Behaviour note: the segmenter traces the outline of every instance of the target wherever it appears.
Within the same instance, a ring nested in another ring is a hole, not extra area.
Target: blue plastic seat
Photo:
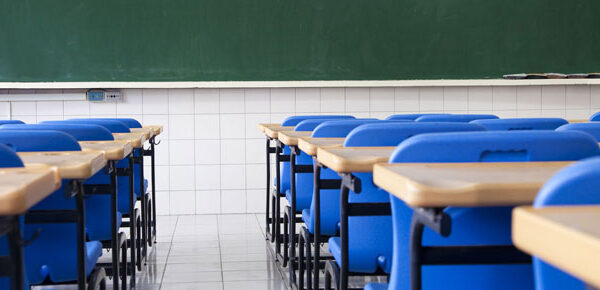
[[[136,119],[130,118],[73,118],[69,119],[66,119],[70,121],[73,120],[99,120],[118,121],[125,124],[128,128],[142,128],[142,124],[138,121]]]
[[[24,249],[25,263],[28,282],[32,284],[40,284],[49,277],[52,282],[64,282],[76,280],[78,271],[76,254],[77,242],[77,233],[76,228],[73,224],[65,223],[49,223],[45,224],[25,224],[24,236],[30,237],[39,232],[37,238]],[[35,131],[1,130],[0,135],[0,142],[18,151],[26,152],[31,151],[81,151],[80,147],[76,140],[68,134],[57,131]],[[34,210],[49,210],[76,209],[75,200],[64,198],[64,185],[32,208]],[[101,243],[90,238],[93,241],[86,242],[86,275],[90,274],[102,253]],[[104,211],[102,216],[86,220],[86,233],[98,231],[104,226],[100,223],[109,211]],[[86,209],[87,213],[103,206],[102,201],[93,200],[97,196],[93,196],[87,199]],[[105,204],[105,209],[109,210],[109,199]],[[110,224],[108,223],[108,232],[110,233]],[[94,205],[88,208],[88,204]],[[91,220],[96,222],[87,223]]]
[[[60,131],[68,134],[75,138],[78,141],[91,141],[110,140],[114,140],[112,133],[102,126],[89,124],[12,124],[10,125],[4,125],[0,126],[0,130],[27,130]]]
[[[22,121],[18,120],[0,120],[0,125],[11,124],[26,124]]]
[[[390,216],[351,217],[349,219],[349,268],[350,272],[369,273],[374,273],[378,267],[388,274],[391,268],[392,248],[392,220]],[[396,123],[378,123],[362,125],[351,131],[346,138],[344,146],[351,147],[396,146],[406,139],[419,134],[438,132],[484,131],[485,129],[479,125],[464,123],[433,123],[400,122]],[[361,194],[350,191],[349,198],[349,203],[389,202],[389,193],[375,186],[372,180],[372,173],[352,173],[361,180]],[[328,240],[329,249],[339,266],[341,262],[341,242],[339,237],[333,237]],[[320,205],[329,212],[332,207],[339,207],[339,200],[336,204]]]
[[[554,130],[559,127],[569,122],[561,118],[510,118],[508,119],[482,119],[471,121],[471,123],[479,124],[484,127],[490,131],[502,131],[525,130]]]
[[[113,120],[95,119],[72,119],[70,120],[58,120],[44,121],[39,124],[86,124],[99,125],[104,127],[113,133],[130,133],[129,127],[125,123],[118,121]]]
[[[600,112],[598,112],[594,113],[590,118],[590,121],[600,121]]]
[[[334,120],[355,119],[355,117],[347,115],[302,115],[298,116],[292,116],[287,118],[282,122],[282,126],[296,126],[300,123],[305,120],[325,120],[323,119]],[[286,193],[290,188],[290,167],[289,162],[283,162],[280,167],[280,179],[281,177],[280,193]],[[286,155],[291,154],[290,148],[286,146],[283,149],[282,153]],[[277,185],[277,179],[278,178],[274,177],[273,185]],[[303,129],[301,129],[296,131],[307,131]]]
[[[534,206],[538,207],[562,205],[588,205],[592,204],[596,205],[600,204],[600,194],[597,193],[600,186],[600,158],[594,157],[571,165],[561,170],[550,179],[543,187],[538,194],[534,202]],[[582,289],[580,290],[588,289],[584,282],[568,274],[536,257],[534,257],[533,261],[536,289],[545,290],[551,290],[568,289],[573,290]]]
[[[410,138],[400,144],[390,157],[390,163],[423,162],[511,162],[536,161],[559,161],[578,160],[600,154],[600,149],[594,139],[587,134],[578,132],[537,131],[496,131],[492,132],[446,133],[424,134]],[[423,245],[429,246],[482,245],[511,245],[511,207],[491,207],[469,208],[449,207],[444,210],[452,219],[452,233],[444,238],[426,227],[423,237]],[[531,265],[451,265],[435,266],[427,265],[422,268],[423,289],[533,289],[533,273]],[[409,230],[413,211],[398,198],[391,195],[394,240],[393,245],[393,262],[389,289],[405,289],[409,287]]]
[[[442,114],[435,114],[433,115],[427,115],[419,117],[414,121],[419,122],[468,122],[476,120],[487,119],[498,119],[498,117],[494,115],[486,114],[450,114],[446,115]]]
[[[422,116],[431,115],[447,115],[445,114],[394,114],[396,115],[391,115],[386,118],[386,120],[402,120],[413,121]]]
[[[563,125],[556,129],[556,131],[578,131],[587,133],[594,137],[599,143],[600,141],[600,122],[591,122],[589,123],[575,123]]]

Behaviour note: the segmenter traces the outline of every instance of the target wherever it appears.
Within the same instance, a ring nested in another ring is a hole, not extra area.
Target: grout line
[[[224,283],[225,283],[224,279],[223,268],[223,256],[222,258],[223,253],[221,248],[221,244],[220,235],[221,235],[219,219],[219,215],[216,215],[217,231],[217,238],[219,249],[219,260],[221,276],[221,284],[222,290],[224,287]]]
[[[175,231],[177,228],[179,217],[177,217],[173,230],[171,237],[171,240],[169,244],[169,250],[167,254],[167,257],[165,261],[165,268],[162,273],[159,285],[159,289],[161,289],[163,285],[163,281],[166,270],[170,256],[171,248],[172,250],[173,240],[175,235]]]

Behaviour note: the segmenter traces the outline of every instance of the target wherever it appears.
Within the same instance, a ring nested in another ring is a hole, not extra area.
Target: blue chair
[[[390,158],[390,163],[433,162],[513,162],[536,161],[563,161],[578,160],[600,154],[600,149],[595,140],[586,134],[577,132],[535,131],[506,131],[497,132],[447,133],[425,134],[410,138],[400,144]],[[465,208],[449,207],[443,210],[452,220],[452,233],[447,237],[442,237],[428,228],[424,230],[422,244],[427,246],[512,245],[511,234],[511,207],[495,207]],[[531,289],[533,285],[533,272],[531,265],[445,265],[435,266],[427,265],[422,267],[423,289]],[[391,195],[394,240],[391,277],[388,289],[404,289],[409,287],[409,232],[413,210],[397,198]],[[380,285],[369,284],[365,289],[382,289]]]
[[[482,119],[471,121],[470,123],[478,124],[484,127],[490,131],[502,131],[525,130],[554,130],[559,127],[569,122],[561,118],[513,118],[511,119]]]
[[[30,284],[41,284],[47,279],[56,283],[75,281],[78,277],[77,248],[77,232],[76,227],[68,223],[26,223],[24,235],[28,237],[37,235],[36,239],[25,248],[25,262],[28,280]],[[0,143],[8,146],[19,152],[44,151],[81,151],[80,147],[76,140],[68,134],[57,131],[7,131],[0,131]],[[103,214],[87,220],[92,222],[86,223],[86,231],[90,241],[85,243],[85,254],[86,276],[90,276],[96,265],[99,258],[102,254],[102,244],[95,239],[89,234],[102,231],[107,225],[110,239],[110,224],[107,220],[103,226],[102,222],[110,211],[109,203],[97,200],[95,195],[87,199],[86,212],[90,213],[102,207]],[[63,181],[63,186],[33,207],[31,211],[64,210],[73,210],[77,208],[75,200],[64,196],[65,186]]]
[[[11,124],[26,124],[22,121],[18,120],[0,120],[0,125]]]
[[[590,121],[600,121],[600,112],[598,112],[594,113],[590,118]]]
[[[575,123],[563,125],[556,129],[556,131],[577,131],[584,132],[589,134],[593,137],[599,142],[600,142],[600,122],[592,122],[588,123]]]
[[[469,122],[474,120],[489,119],[498,119],[498,117],[494,115],[484,114],[451,114],[447,115],[439,114],[435,114],[433,115],[427,115],[419,117],[414,121],[419,122]]]
[[[571,165],[561,170],[550,179],[542,188],[538,194],[534,202],[534,207],[539,207],[563,205],[583,205],[600,204],[600,195],[596,193],[600,187],[600,158],[595,157]],[[536,289],[542,290],[567,289],[573,290],[582,289],[580,290],[588,289],[584,282],[543,261],[541,258],[534,257],[533,261]]]
[[[74,124],[79,125],[83,124],[94,125],[99,125],[104,127],[112,133],[130,133],[129,127],[124,123],[119,121],[99,119],[76,119],[72,120],[53,120],[40,122],[40,124]]]
[[[348,237],[349,255],[348,268],[351,273],[373,273],[379,272],[389,273],[391,268],[392,246],[392,220],[390,216],[350,216],[348,220]],[[396,146],[406,139],[419,134],[441,132],[485,131],[483,127],[478,125],[465,123],[441,123],[431,122],[425,123],[409,122],[403,123],[369,124],[360,126],[351,131],[346,138],[344,146],[351,147]],[[372,173],[355,173],[353,175],[361,181],[361,191],[360,195],[350,190],[348,198],[349,203],[389,203],[389,193],[375,186],[372,181],[373,177]],[[341,237],[331,237],[328,242],[329,250],[332,254],[338,267],[341,267],[342,260],[341,249]],[[333,207],[338,207],[339,203],[328,205],[321,204],[321,208],[329,211]]]
[[[1,125],[0,130],[30,130],[53,131],[60,131],[68,134],[75,138],[78,141],[91,141],[114,140],[112,133],[105,128],[98,125],[84,124],[78,125],[80,124],[10,124],[8,125]]]
[[[386,118],[386,120],[402,120],[413,121],[422,116],[431,115],[448,115],[446,114],[394,114],[396,115],[391,115]]]
[[[129,128],[142,128],[142,124],[138,121],[136,119],[130,118],[72,118],[66,120],[70,121],[75,120],[73,121],[85,120],[92,120],[111,121],[118,121],[123,123]]]

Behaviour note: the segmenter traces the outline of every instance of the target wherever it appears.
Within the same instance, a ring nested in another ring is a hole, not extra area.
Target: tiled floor
[[[157,217],[157,244],[153,247],[144,270],[138,276],[136,289],[147,290],[201,289],[232,290],[236,289],[251,290],[288,290],[282,276],[272,258],[268,245],[265,241],[263,231],[264,215],[246,214],[236,215],[205,215],[161,216]],[[73,286],[42,288],[40,289],[77,289]]]

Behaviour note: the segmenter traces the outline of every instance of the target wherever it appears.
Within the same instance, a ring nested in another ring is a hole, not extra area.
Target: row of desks
[[[470,207],[485,206],[528,205],[532,203],[543,184],[558,171],[572,162],[474,163],[437,163],[387,164],[388,160],[395,147],[343,147],[344,138],[310,138],[311,132],[301,132],[291,131],[294,127],[283,127],[277,124],[263,124],[258,127],[268,136],[290,146],[297,146],[308,155],[315,156],[319,163],[339,173],[366,172],[373,172],[374,183],[400,199],[413,208],[441,208],[451,206],[466,206]],[[538,208],[526,206],[517,208],[513,214],[513,241],[518,248],[553,264],[599,288],[600,280],[596,270],[600,268],[600,229],[596,226],[600,216],[600,206],[573,206]]]

